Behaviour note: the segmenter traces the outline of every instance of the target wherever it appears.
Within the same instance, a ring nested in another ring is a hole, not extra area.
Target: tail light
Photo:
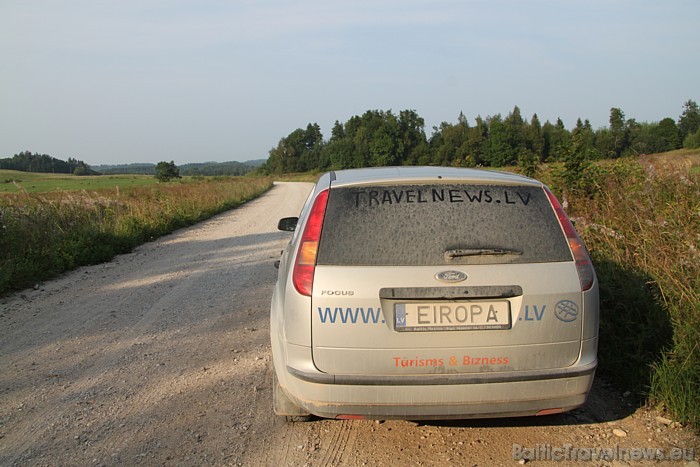
[[[560,224],[567,238],[569,245],[574,257],[582,291],[587,291],[592,287],[595,279],[595,274],[592,263],[583,243],[577,233],[572,223],[559,202],[549,189],[545,186],[545,192],[556,214]]]
[[[328,193],[328,188],[318,194],[315,200],[311,210],[300,241],[293,272],[293,282],[296,289],[300,294],[311,297],[318,247],[327,203]]]

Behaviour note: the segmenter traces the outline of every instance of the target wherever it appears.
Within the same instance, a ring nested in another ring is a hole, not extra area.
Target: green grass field
[[[76,176],[69,174],[56,174],[32,173],[7,170],[0,170],[0,193],[18,193],[22,192],[33,193],[39,193],[55,191],[75,191],[86,190],[91,191],[109,189],[115,189],[126,190],[133,188],[154,185],[159,182],[151,175],[118,175],[86,176]],[[190,177],[186,177],[182,180],[187,181]]]
[[[24,182],[7,183],[20,192],[0,194],[0,294],[26,287],[78,266],[107,261],[117,254],[130,251],[133,247],[182,227],[193,224],[220,212],[233,208],[257,196],[272,186],[272,179],[265,177],[199,177],[171,183],[157,183],[153,177],[144,176],[104,177],[80,177],[27,174]],[[4,171],[14,176],[19,173]]]

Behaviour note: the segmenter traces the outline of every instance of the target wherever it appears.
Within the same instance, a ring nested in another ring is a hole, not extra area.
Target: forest
[[[137,163],[131,164],[90,166],[84,162],[71,158],[66,161],[61,160],[45,154],[32,153],[28,151],[24,151],[9,158],[0,159],[0,169],[39,173],[48,173],[82,175],[146,174],[153,176],[156,172],[156,164],[150,163]],[[265,160],[252,160],[244,162],[231,161],[223,162],[188,163],[179,167],[180,174],[186,176],[238,176],[247,174],[265,162]]]
[[[46,173],[70,174],[79,175],[97,175],[85,162],[70,158],[66,161],[55,158],[45,154],[32,153],[29,151],[25,151],[8,158],[0,159],[0,169],[21,171],[25,172]]]
[[[700,109],[695,101],[687,100],[678,119],[667,117],[657,122],[638,122],[633,118],[627,118],[621,108],[610,108],[609,126],[593,129],[589,121],[578,119],[575,128],[568,130],[560,118],[554,123],[548,121],[541,123],[536,113],[528,121],[517,106],[505,117],[498,114],[484,118],[477,116],[471,125],[462,112],[455,123],[444,122],[434,128],[430,137],[426,136],[424,119],[413,110],[403,110],[396,114],[391,111],[368,110],[361,116],[353,116],[343,124],[336,120],[328,140],[324,138],[318,123],[309,123],[305,129],[299,128],[280,140],[277,146],[270,150],[267,162],[258,170],[263,173],[273,174],[319,170],[398,165],[425,165],[467,167],[489,166],[498,167],[517,165],[528,166],[542,162],[565,161],[574,158],[589,160],[617,158],[623,156],[662,152],[685,147],[700,147]]]

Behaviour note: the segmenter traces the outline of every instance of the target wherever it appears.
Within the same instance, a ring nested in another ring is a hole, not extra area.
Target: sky
[[[428,137],[441,122],[455,122],[462,111],[471,125],[477,116],[506,115],[517,105],[528,120],[536,113],[542,123],[561,118],[567,128],[573,128],[578,118],[589,120],[594,128],[607,126],[611,107],[621,108],[627,118],[656,123],[667,116],[677,120],[687,99],[700,102],[700,0],[649,1],[645,0],[430,0],[0,0],[0,159],[24,151],[81,160],[91,165],[166,161],[193,162],[265,159],[283,136],[317,122],[328,140],[333,125],[370,110],[415,110],[424,120]]]

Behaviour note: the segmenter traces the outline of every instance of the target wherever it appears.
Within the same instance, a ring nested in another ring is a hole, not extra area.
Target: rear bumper
[[[317,416],[324,418],[353,418],[387,420],[393,419],[406,420],[433,420],[498,418],[532,416],[565,412],[581,407],[586,402],[586,393],[573,396],[565,397],[543,401],[539,399],[495,402],[486,403],[426,404],[362,405],[340,404],[325,404],[312,401],[305,405],[304,409]]]
[[[310,361],[306,364],[278,366],[281,362],[274,361],[281,388],[290,399],[310,413],[325,418],[336,418],[340,416],[354,416],[375,419],[418,419],[483,418],[537,415],[543,411],[568,411],[583,405],[592,384],[597,364],[595,352],[597,338],[584,342],[583,349],[590,349],[594,352],[582,352],[577,364],[564,368],[513,372],[390,376],[334,375],[318,372]]]
[[[479,384],[527,382],[579,377],[593,375],[597,366],[597,360],[586,364],[560,369],[533,370],[508,373],[452,374],[438,374],[432,375],[428,378],[424,375],[391,376],[339,375],[315,372],[307,372],[287,366],[287,373],[301,380],[312,383],[343,385],[374,386],[421,386]]]

